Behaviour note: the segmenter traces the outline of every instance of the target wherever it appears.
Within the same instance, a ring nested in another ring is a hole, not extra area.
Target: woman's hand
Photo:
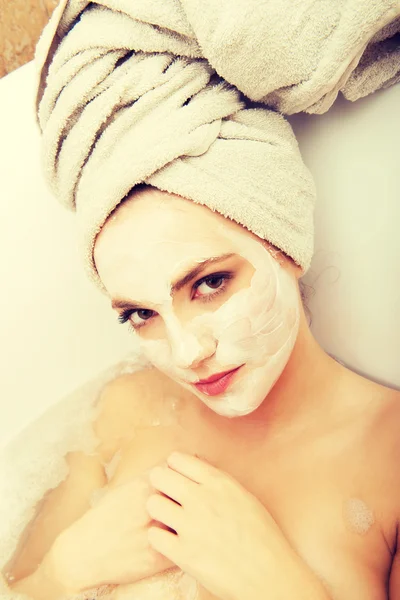
[[[51,565],[55,577],[66,589],[75,592],[105,584],[127,584],[152,575],[174,566],[167,558],[161,555],[150,546],[148,540],[148,529],[152,522],[146,510],[146,502],[153,490],[146,477],[119,486],[105,493],[95,506],[58,537],[50,551],[48,561]]]
[[[168,458],[168,467],[155,467],[150,473],[150,481],[160,493],[151,496],[147,503],[147,509],[152,517],[175,531],[175,533],[155,527],[150,528],[148,534],[151,546],[196,579],[210,592],[222,600],[227,600],[293,598],[328,599],[321,584],[300,560],[265,507],[233,478],[227,474],[193,456],[181,453],[174,453]]]

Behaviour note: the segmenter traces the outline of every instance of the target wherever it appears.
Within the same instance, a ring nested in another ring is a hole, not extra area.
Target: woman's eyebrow
[[[180,276],[171,286],[171,296],[193,280],[211,264],[216,264],[234,256],[235,256],[235,253],[229,253],[218,256],[212,257],[200,262],[196,266]],[[112,300],[112,308],[132,309],[137,308],[140,303],[135,301],[121,298],[116,298]]]
[[[222,255],[216,257],[212,257],[201,262],[196,265],[196,267],[190,269],[187,273],[180,276],[178,280],[173,283],[171,287],[171,295],[173,296],[175,292],[179,290],[198,276],[205,268],[211,264],[215,264],[223,261],[235,255],[234,253],[230,253]]]

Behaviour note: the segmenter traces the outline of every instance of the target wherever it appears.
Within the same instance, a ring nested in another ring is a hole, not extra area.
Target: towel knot
[[[205,153],[215,141],[219,135],[221,127],[221,119],[216,120],[211,123],[200,126],[197,130],[198,133],[201,138],[198,143],[194,144],[191,150],[186,151],[185,156],[199,156]]]

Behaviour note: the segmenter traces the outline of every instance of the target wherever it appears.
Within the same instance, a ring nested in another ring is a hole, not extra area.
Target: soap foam
[[[122,586],[115,590],[112,600],[197,600],[199,596],[199,589],[196,580],[175,567],[161,573],[137,582],[134,585]]]
[[[357,498],[350,498],[344,502],[343,509],[343,514],[346,525],[352,532],[364,535],[366,534],[375,522],[374,516],[372,510],[369,509],[365,502]]]
[[[89,454],[94,451],[98,443],[93,431],[92,425],[96,412],[96,403],[105,385],[117,377],[127,373],[133,373],[150,365],[136,351],[102,372],[96,377],[58,402],[28,426],[0,451],[0,600],[21,600],[27,596],[11,592],[5,578],[1,572],[15,553],[19,540],[25,529],[35,516],[35,507],[49,490],[57,487],[68,476],[68,466],[64,457],[70,452],[83,452]]]
[[[93,590],[87,590],[71,597],[60,599],[61,600],[114,600],[115,598],[114,592],[118,586],[112,585],[103,585]]]
[[[133,584],[118,586],[106,585],[94,590],[88,590],[64,600],[198,600],[199,596],[199,587],[196,580],[176,567],[173,567],[163,572],[139,581]]]

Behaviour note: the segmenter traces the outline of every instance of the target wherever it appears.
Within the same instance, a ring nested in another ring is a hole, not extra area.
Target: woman
[[[70,453],[68,478],[46,497],[21,551],[8,570],[11,589],[39,600],[105,594],[110,598],[216,599],[269,598],[387,598],[395,600],[400,586],[397,547],[399,492],[397,421],[399,417],[399,393],[359,377],[331,359],[314,340],[308,328],[297,282],[311,262],[313,187],[287,122],[275,112],[251,107],[238,90],[223,82],[203,58],[190,25],[177,5],[158,16],[147,7],[128,6],[122,0],[111,7],[72,1],[51,22],[39,88],[39,122],[44,138],[46,175],[58,198],[77,211],[87,272],[107,295],[122,323],[129,322],[152,368],[115,380],[104,389],[93,426],[98,443],[91,453]]]
[[[390,598],[397,598],[399,587],[396,548],[399,481],[397,473],[399,393],[360,377],[331,359],[313,339],[307,324],[297,285],[299,269],[293,261],[241,226],[183,198],[144,185],[119,206],[100,232],[95,245],[95,263],[121,321],[128,321],[145,354],[156,367],[113,381],[102,398],[102,407],[94,427],[100,442],[94,457],[76,457],[57,503],[80,507],[83,514],[59,535],[37,572],[12,586],[39,599],[95,588],[107,583],[120,584],[109,593],[111,598],[155,598],[158,588],[163,598],[238,598],[287,597],[346,598],[387,598],[390,572]],[[93,507],[82,510],[91,492],[105,485],[107,491]],[[151,578],[177,564],[203,585],[196,585],[173,570]],[[231,372],[211,383],[198,383],[226,370]],[[115,459],[109,480],[102,464]],[[164,425],[151,425],[154,414],[163,415]],[[56,508],[49,497],[47,520]],[[174,460],[170,453],[176,450],[186,453]],[[210,465],[232,475],[229,479]],[[89,483],[82,487],[82,472]]]

